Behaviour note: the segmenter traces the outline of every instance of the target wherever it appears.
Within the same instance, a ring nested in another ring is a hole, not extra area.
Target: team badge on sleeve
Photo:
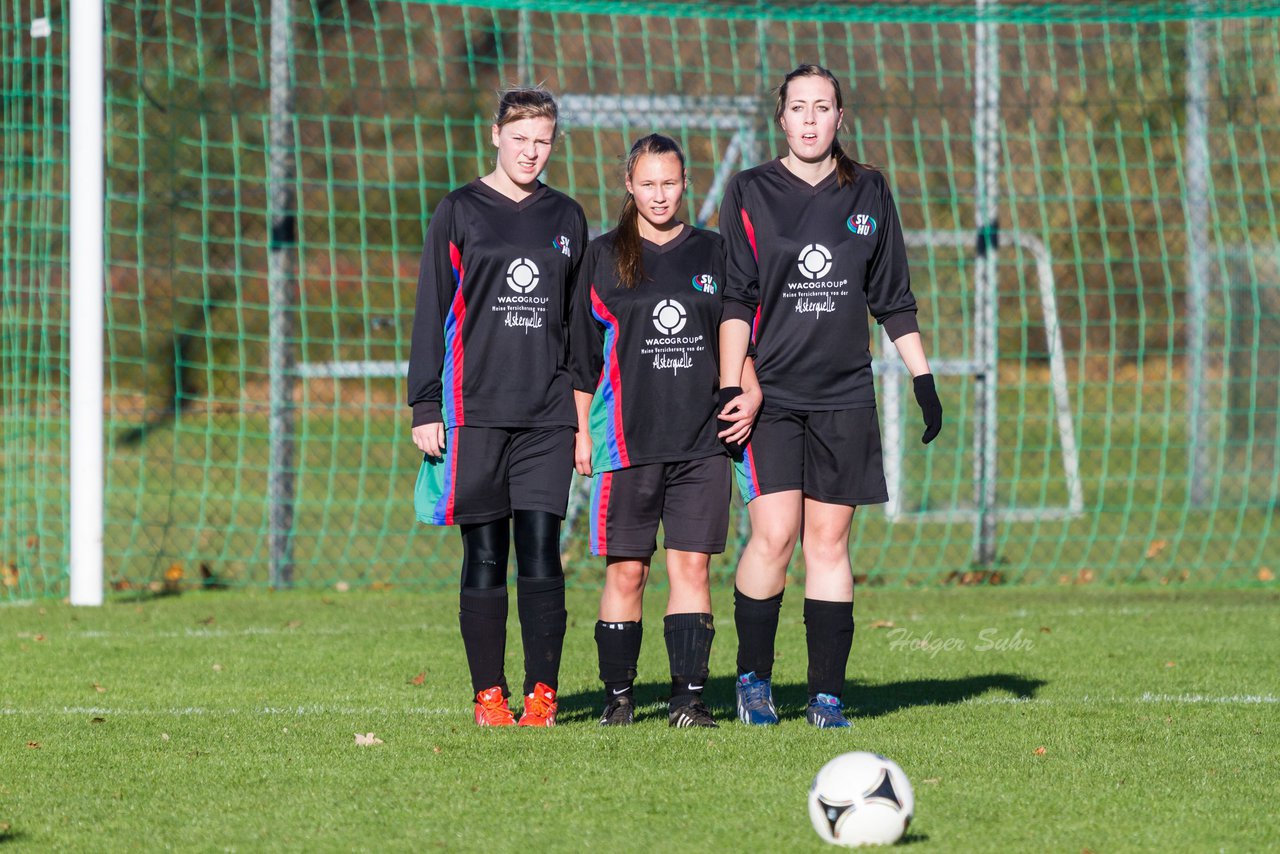
[[[571,246],[569,236],[561,235],[553,238],[552,247],[558,250],[566,257],[571,257]]]
[[[717,292],[717,284],[714,278],[711,274],[702,274],[693,277],[692,281],[693,289],[701,293],[714,294]]]

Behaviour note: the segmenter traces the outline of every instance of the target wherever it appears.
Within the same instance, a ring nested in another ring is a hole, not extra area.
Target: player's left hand
[[[592,441],[589,433],[580,429],[576,434],[575,443],[575,470],[582,475],[588,477],[592,476]]]
[[[937,393],[933,375],[928,373],[914,378],[913,384],[916,399],[921,410],[925,426],[925,430],[921,439],[922,443],[927,444],[934,440],[942,429],[943,421],[943,408]]]
[[[719,403],[720,409],[717,415],[717,423],[720,429],[717,435],[733,452],[739,449],[748,439],[763,399],[759,386],[746,390],[736,387],[721,388],[719,392]]]

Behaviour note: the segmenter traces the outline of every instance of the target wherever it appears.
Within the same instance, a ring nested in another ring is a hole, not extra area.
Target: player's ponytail
[[[638,223],[639,211],[632,194],[628,192],[618,219],[613,246],[616,262],[616,273],[619,283],[625,288],[635,288],[644,278],[642,254],[642,245]],[[641,138],[633,144],[626,162],[625,173],[626,179],[630,181],[641,156],[671,154],[679,159],[682,175],[685,170],[685,157],[678,143],[672,138],[656,133]]]
[[[840,84],[834,74],[824,67],[814,64],[802,64],[787,74],[778,90],[775,112],[775,122],[780,124],[786,104],[788,86],[792,80],[804,77],[820,77],[830,82],[834,89],[835,105],[837,110],[843,110],[843,102]],[[868,169],[873,168],[854,160],[847,155],[839,141],[838,132],[832,143],[831,154],[835,161],[838,185],[844,187],[852,184],[857,180],[857,167]]]

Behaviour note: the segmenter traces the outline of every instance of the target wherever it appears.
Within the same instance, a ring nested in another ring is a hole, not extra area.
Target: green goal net
[[[779,153],[770,90],[800,61],[827,65],[845,82],[845,147],[886,172],[906,227],[923,330],[949,419],[941,439],[922,448],[918,414],[891,350],[877,367],[892,503],[857,512],[851,545],[855,573],[872,584],[1061,583],[1268,584],[1276,567],[1280,366],[1280,9],[1266,2],[920,4],[572,2],[425,3],[402,0],[299,0],[290,6],[289,103],[277,99],[274,118],[292,131],[287,151],[273,141],[270,2],[199,0],[181,4],[108,0],[106,10],[106,580],[117,591],[202,583],[267,584],[282,563],[298,585],[450,586],[461,553],[457,533],[414,523],[410,495],[420,457],[409,440],[403,376],[421,238],[436,204],[452,188],[490,169],[489,124],[495,89],[513,82],[543,82],[561,97],[564,130],[545,180],[580,200],[595,231],[607,228],[621,202],[620,165],[632,138],[655,129],[679,137],[691,158],[687,217],[714,228],[721,189],[733,171]],[[68,375],[68,3],[20,0],[0,5],[0,600],[65,594],[68,584]],[[272,231],[272,169],[287,158],[297,228]],[[601,577],[571,516],[564,547],[571,579],[591,584]],[[285,335],[271,335],[273,253],[287,259]],[[272,380],[283,383],[288,420],[272,419]],[[272,445],[288,448],[286,472],[272,461]],[[713,571],[732,572],[732,549]]]

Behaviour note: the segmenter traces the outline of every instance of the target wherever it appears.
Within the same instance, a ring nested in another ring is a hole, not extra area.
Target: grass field
[[[454,594],[203,592],[75,610],[55,603],[0,607],[0,838],[4,850],[192,849],[257,850],[578,849],[819,850],[804,807],[808,783],[825,760],[845,750],[872,749],[898,760],[914,783],[918,810],[907,840],[911,851],[1268,850],[1280,845],[1280,823],[1274,792],[1280,733],[1278,593],[1242,590],[1207,592],[988,588],[860,593],[848,699],[857,715],[853,731],[815,731],[802,723],[805,659],[798,589],[785,599],[775,679],[784,722],[777,729],[749,729],[730,720],[735,641],[726,589],[716,593],[720,623],[707,698],[726,724],[718,731],[672,731],[665,721],[665,651],[660,635],[663,590],[651,590],[636,727],[605,731],[594,723],[599,701],[592,634],[595,593],[573,590],[561,692],[561,725],[552,731],[479,730],[472,725]],[[518,630],[513,617],[507,674],[520,682]],[[358,747],[354,735],[370,731],[384,743]]]

